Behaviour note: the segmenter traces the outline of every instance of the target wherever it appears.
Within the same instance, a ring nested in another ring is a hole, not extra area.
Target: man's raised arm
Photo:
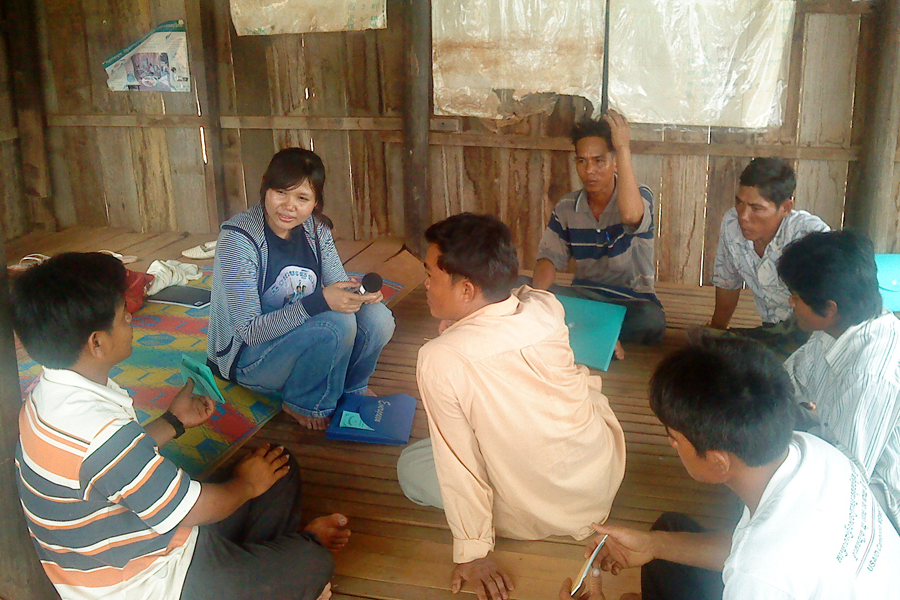
[[[630,127],[625,117],[611,109],[608,114],[602,118],[609,123],[611,130],[611,135],[615,153],[617,166],[617,177],[616,190],[621,221],[624,225],[637,228],[641,223],[644,216],[644,207],[632,161],[630,146]]]

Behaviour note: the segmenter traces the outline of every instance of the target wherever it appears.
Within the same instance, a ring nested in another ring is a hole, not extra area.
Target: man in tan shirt
[[[455,593],[469,580],[480,598],[505,599],[514,585],[508,574],[491,559],[496,534],[519,539],[539,539],[554,535],[569,535],[579,540],[592,534],[591,522],[604,522],[624,474],[625,450],[624,434],[601,389],[601,378],[589,376],[586,368],[575,365],[562,307],[553,294],[524,286],[511,291],[518,275],[518,263],[508,227],[493,217],[462,213],[433,225],[425,233],[430,244],[425,261],[427,297],[432,316],[441,319],[440,336],[420,348],[416,377],[428,418],[431,437],[406,448],[398,463],[398,477],[405,494],[414,502],[444,508],[454,538],[452,588]]]

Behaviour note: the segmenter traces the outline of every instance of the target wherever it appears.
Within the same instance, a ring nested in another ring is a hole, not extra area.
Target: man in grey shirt
[[[624,305],[627,309],[619,341],[652,344],[662,341],[665,330],[665,313],[654,291],[655,268],[652,193],[646,186],[638,185],[631,159],[629,123],[622,115],[611,109],[608,115],[599,120],[586,120],[576,124],[571,134],[576,153],[576,168],[584,188],[562,198],[556,206],[540,243],[533,281],[533,287]],[[575,259],[576,273],[571,290],[553,285],[558,271],[565,269],[570,259]],[[621,345],[617,345],[616,357],[624,358]]]

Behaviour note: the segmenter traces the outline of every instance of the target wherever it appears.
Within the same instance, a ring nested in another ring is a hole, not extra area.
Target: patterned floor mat
[[[139,421],[143,424],[159,416],[183,384],[180,368],[181,354],[186,354],[201,362],[206,361],[206,329],[210,308],[197,309],[158,303],[145,303],[144,307],[133,316],[134,338],[132,356],[112,370],[111,377],[132,395]],[[194,477],[210,472],[247,438],[258,430],[280,410],[280,402],[250,391],[235,384],[219,380],[219,386],[226,400],[206,424],[190,430],[161,449],[161,453]],[[24,394],[34,385],[42,368],[27,356],[24,348],[17,344],[21,388]],[[211,287],[211,269],[206,268],[204,278],[191,284],[207,288]]]

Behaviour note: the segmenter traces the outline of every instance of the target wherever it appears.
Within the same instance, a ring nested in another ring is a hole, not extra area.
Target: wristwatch
[[[171,412],[167,410],[160,416],[173,427],[175,431],[175,435],[173,439],[179,437],[185,433],[185,428],[181,420],[177,417]]]

